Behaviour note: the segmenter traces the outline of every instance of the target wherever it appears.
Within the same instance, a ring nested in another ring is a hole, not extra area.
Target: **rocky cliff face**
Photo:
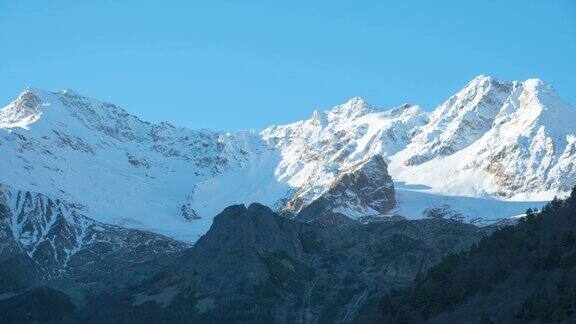
[[[0,186],[0,263],[6,267],[7,272],[0,275],[0,293],[13,293],[31,286],[52,281],[57,282],[73,280],[84,285],[89,285],[117,275],[121,269],[137,265],[159,256],[175,253],[187,247],[185,244],[157,234],[136,230],[130,230],[98,222],[86,217],[72,204],[36,193],[14,190],[5,186]],[[14,276],[9,274],[15,271]]]
[[[377,155],[368,160],[360,163],[343,172],[329,187],[327,191],[311,203],[306,205],[297,200],[290,201],[286,204],[286,208],[300,210],[296,218],[302,221],[309,222],[331,214],[337,214],[359,220],[365,220],[371,217],[380,217],[390,211],[395,205],[395,193],[393,181],[387,171],[387,166],[381,156]],[[303,207],[298,208],[297,204]]]
[[[280,180],[285,181],[296,190],[282,208],[296,214],[304,207],[323,196],[325,201],[329,190],[342,180],[350,180],[349,174],[376,156],[385,157],[398,152],[410,141],[410,131],[415,127],[426,123],[427,115],[417,106],[405,105],[386,111],[375,107],[360,98],[354,98],[346,103],[324,112],[315,112],[311,119],[283,126],[272,126],[262,132],[263,138],[281,153],[282,159],[276,168],[275,174]],[[360,211],[350,207],[351,214],[345,214],[356,219]],[[375,214],[366,204],[363,208],[370,214]],[[388,177],[387,171],[382,171],[381,176]],[[341,205],[336,201],[334,205]]]
[[[132,288],[98,300],[74,316],[72,320],[95,321],[118,317],[129,312],[133,321],[153,321],[162,320],[186,322],[269,322],[292,323],[325,322],[347,322],[367,319],[360,316],[370,313],[363,310],[374,306],[379,296],[390,289],[407,283],[418,273],[434,264],[446,253],[467,247],[483,235],[477,227],[456,222],[440,220],[375,222],[365,225],[355,223],[348,226],[332,226],[320,223],[302,223],[281,217],[262,205],[254,204],[247,208],[239,205],[229,207],[216,217],[210,231],[192,248],[182,254],[171,265]]]
[[[58,321],[62,321],[67,315],[76,310],[76,307],[71,300],[69,296],[59,291],[49,287],[41,286],[30,290],[16,296],[4,300],[0,300],[0,311],[2,314],[2,321],[9,323],[41,323]]]

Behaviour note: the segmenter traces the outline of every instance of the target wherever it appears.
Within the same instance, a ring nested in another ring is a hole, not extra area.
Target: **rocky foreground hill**
[[[477,227],[455,221],[436,219],[413,221],[401,219],[365,224],[318,221],[304,223],[278,215],[264,205],[252,204],[248,208],[242,205],[230,206],[215,218],[211,229],[192,248],[185,248],[167,239],[153,235],[136,239],[139,245],[130,245],[131,235],[143,235],[136,232],[125,232],[128,237],[116,246],[114,228],[101,243],[88,243],[79,248],[67,263],[55,268],[45,268],[35,254],[21,253],[3,257],[0,266],[10,271],[0,271],[0,287],[3,297],[0,306],[13,321],[27,321],[46,318],[46,308],[51,308],[50,319],[67,322],[147,323],[166,322],[186,323],[193,322],[266,322],[293,323],[366,321],[375,316],[379,299],[392,288],[403,287],[416,276],[441,260],[443,256],[469,247],[486,233]],[[108,253],[99,253],[93,245],[101,244],[100,250]],[[132,255],[122,245],[127,245]]]

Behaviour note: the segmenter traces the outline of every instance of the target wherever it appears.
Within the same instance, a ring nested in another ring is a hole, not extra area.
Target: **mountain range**
[[[384,110],[356,97],[327,111],[315,111],[309,119],[258,131],[219,132],[187,129],[164,122],[152,125],[115,105],[91,99],[70,90],[55,92],[27,88],[0,113],[0,322],[172,323],[271,322],[286,323],[413,322],[504,319],[508,321],[570,319],[576,312],[572,281],[574,270],[573,216],[576,187],[576,109],[561,100],[552,87],[535,78],[521,82],[504,82],[480,75],[430,113],[411,103]],[[525,302],[504,302],[508,286]],[[535,287],[541,286],[545,275],[555,280],[546,285],[546,299]],[[531,283],[525,290],[518,280]],[[489,304],[500,305],[488,311]]]
[[[504,82],[480,75],[430,113],[415,105],[405,104],[388,110],[376,107],[358,97],[326,111],[315,111],[309,119],[286,125],[272,126],[260,131],[218,132],[181,128],[166,122],[155,124],[143,121],[115,105],[88,98],[70,90],[52,92],[28,88],[0,112],[0,168],[0,184],[69,202],[78,212],[103,223],[151,231],[193,244],[209,228],[213,217],[229,205],[261,203],[289,217],[309,217],[305,209],[312,205],[317,215],[342,215],[354,221],[367,222],[376,218],[400,216],[410,219],[421,219],[439,212],[475,224],[492,224],[521,214],[529,207],[538,207],[555,195],[565,195],[576,183],[576,116],[574,108],[561,100],[552,87],[537,79],[520,82]]]

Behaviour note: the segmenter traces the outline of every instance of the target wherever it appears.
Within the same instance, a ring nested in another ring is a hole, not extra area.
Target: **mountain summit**
[[[435,185],[441,191],[455,193],[465,193],[473,195],[485,193],[496,196],[519,199],[550,198],[556,193],[569,191],[575,183],[574,153],[574,138],[576,122],[576,110],[562,101],[552,87],[537,79],[530,79],[523,82],[501,82],[481,75],[472,81],[462,90],[450,98],[432,113],[429,123],[418,130],[418,134],[402,153],[395,158],[394,169],[400,172],[406,181],[423,181],[427,183],[438,181]],[[430,171],[434,169],[444,169],[442,178],[435,178],[439,173]],[[462,183],[469,184],[463,191]],[[411,169],[404,166],[417,166]]]

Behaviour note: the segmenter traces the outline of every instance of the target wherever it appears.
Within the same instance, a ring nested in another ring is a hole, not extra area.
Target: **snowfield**
[[[153,124],[143,121],[114,105],[87,98],[72,91],[52,92],[28,88],[0,112],[0,184],[68,201],[84,214],[101,222],[152,231],[192,243],[208,230],[215,215],[231,204],[258,202],[288,213],[295,213],[325,194],[344,175],[380,154],[388,164],[388,172],[394,180],[397,204],[392,210],[379,216],[400,215],[412,219],[432,217],[440,212],[457,219],[478,224],[487,224],[520,215],[529,207],[538,207],[555,195],[565,195],[576,183],[576,109],[562,101],[553,88],[541,81],[533,79],[522,82],[502,82],[480,75],[431,113],[409,104],[386,110],[373,106],[357,97],[330,110],[314,112],[310,119],[286,125],[272,126],[260,132],[248,131],[228,133],[190,130],[165,123]],[[366,217],[358,210],[371,210],[365,206],[339,206],[337,211],[355,219]]]

